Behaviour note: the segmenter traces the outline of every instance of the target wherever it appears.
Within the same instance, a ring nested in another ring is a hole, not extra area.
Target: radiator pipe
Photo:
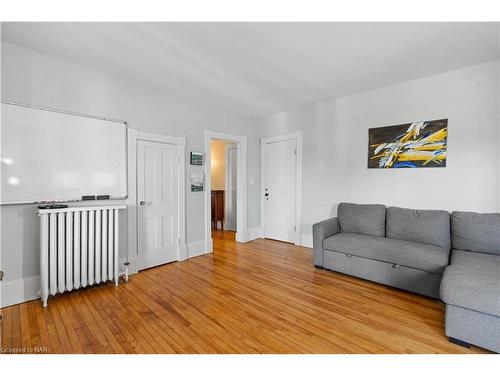
[[[125,267],[125,271],[124,282],[128,282],[129,280],[129,267],[130,263],[129,262],[125,262],[127,263],[124,263]]]

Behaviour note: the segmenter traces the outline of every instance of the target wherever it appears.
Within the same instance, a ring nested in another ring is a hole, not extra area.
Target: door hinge
[[[294,152],[295,155],[297,155],[297,149],[295,149]]]
[[[177,240],[178,244],[179,246],[181,244],[181,240],[179,236]]]
[[[294,232],[296,232],[296,226],[294,226]]]

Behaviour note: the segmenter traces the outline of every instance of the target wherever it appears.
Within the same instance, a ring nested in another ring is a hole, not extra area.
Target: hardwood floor
[[[214,253],[150,269],[131,276],[131,281],[118,287],[107,284],[49,298],[48,308],[42,308],[39,300],[4,308],[0,347],[3,352],[93,353],[478,353],[487,352],[478,348],[466,349],[448,342],[443,332],[444,305],[438,301],[329,271],[315,269],[311,264],[312,250],[270,240],[258,240],[243,244],[236,243],[232,232],[216,231],[214,235]]]

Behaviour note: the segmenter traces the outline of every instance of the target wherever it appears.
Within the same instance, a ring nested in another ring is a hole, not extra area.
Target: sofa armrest
[[[313,261],[314,265],[318,266],[323,267],[323,240],[335,234],[340,232],[339,224],[337,218],[336,218],[331,218],[313,225]]]

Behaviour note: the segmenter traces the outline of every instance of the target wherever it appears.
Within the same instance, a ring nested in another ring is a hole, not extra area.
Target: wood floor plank
[[[64,304],[62,300],[58,299],[57,301],[54,301],[58,310],[59,316],[60,316],[66,330],[67,335],[73,349],[73,353],[78,354],[83,354],[84,352],[79,340],[76,328],[72,320],[72,316],[68,313]]]
[[[21,324],[20,322],[21,328],[21,345],[23,349],[23,353],[28,353],[31,347],[32,347],[31,338],[30,326],[28,314],[29,303],[25,303],[20,305],[20,316]]]
[[[4,308],[0,347],[16,350],[35,347],[47,348],[49,353],[489,353],[477,347],[468,349],[449,343],[444,333],[444,304],[437,300],[345,275],[312,267],[312,250],[285,243],[261,239],[242,244],[235,242],[233,232],[215,231],[213,235],[214,249],[213,253],[143,271],[131,276],[131,281],[116,287],[111,283],[51,297],[47,308],[42,308],[39,300]]]
[[[127,319],[134,328],[136,339],[143,345],[145,352],[166,353],[171,352],[171,346],[163,338],[155,325],[151,323],[150,319],[141,314],[142,310],[137,300],[131,299],[129,293],[120,293],[120,290],[115,298],[120,301],[123,308],[123,312],[127,314]],[[148,311],[144,314],[148,317]]]
[[[111,314],[119,323],[122,329],[123,330],[130,334],[130,338],[136,348],[135,353],[156,353],[158,352],[151,343],[154,339],[144,335],[139,326],[141,322],[131,316],[127,308],[119,298],[115,298],[110,292],[108,288],[96,288],[102,294],[101,298],[107,299],[114,302],[113,304],[114,308]]]
[[[53,353],[49,334],[47,326],[44,318],[44,314],[46,309],[42,307],[41,303],[38,301],[32,301],[34,309],[34,318],[38,327],[39,334],[40,338],[40,344],[43,349],[48,353]]]
[[[44,309],[42,313],[49,336],[51,347],[51,353],[63,354],[63,350],[57,331],[55,324],[53,319],[51,310],[55,307],[51,305]]]
[[[176,309],[171,302],[164,299],[163,297],[151,292],[150,288],[142,286],[141,281],[137,279],[138,283],[130,288],[130,292],[137,297],[146,295],[150,296],[148,305],[152,308],[156,316],[160,317],[158,323],[166,334],[172,339],[172,343],[177,347],[180,353],[215,353],[216,351],[211,343],[205,343],[201,338],[198,331],[192,331],[192,324],[183,316],[181,312]],[[150,282],[146,285],[150,286]],[[169,301],[171,296],[169,295]]]
[[[89,305],[84,295],[93,290],[93,288],[86,290],[82,290],[72,296],[73,302],[78,309],[80,317],[84,326],[89,333],[89,337],[91,338],[92,346],[99,348],[99,351],[106,354],[114,353],[111,346],[106,337],[100,328],[92,315],[89,310]]]
[[[113,312],[114,306],[115,305],[114,301],[108,298],[102,297],[102,292],[100,289],[99,293],[93,293],[88,295],[92,303],[99,306],[98,312],[102,320],[106,320],[106,324],[117,340],[125,353],[137,353],[135,349],[135,339],[127,331],[122,329],[120,321]]]
[[[81,319],[79,319],[77,313],[73,308],[72,304],[69,298],[61,298],[56,302],[61,305],[65,312],[64,318],[64,322],[68,332],[73,332],[68,336],[72,337],[73,335],[77,337],[79,343],[72,343],[75,353],[79,353],[81,347],[81,352],[86,353],[94,353],[95,351],[92,347],[90,338],[87,332],[83,327]]]
[[[89,327],[81,311],[81,299],[79,296],[80,293],[84,293],[93,291],[93,289],[89,289],[87,290],[80,290],[74,293],[70,293],[65,296],[58,296],[60,297],[64,297],[68,302],[67,308],[73,315],[75,319],[78,323],[78,327],[79,337],[81,337],[81,343],[85,353],[104,353],[106,352],[103,346],[99,342],[97,338],[93,335],[92,331]]]
[[[12,311],[12,307],[9,307],[1,309],[2,321],[0,325],[2,329],[1,335],[0,353],[5,354],[10,354],[12,334],[11,328],[12,322],[12,317],[11,313]]]
[[[102,333],[111,347],[114,353],[121,354],[125,353],[123,349],[111,331],[107,323],[107,319],[103,318],[97,311],[100,307],[100,303],[95,300],[90,298],[91,294],[86,292],[83,296],[88,307],[88,310],[95,324]]]
[[[238,353],[243,351],[237,340],[227,340],[227,335],[224,328],[212,320],[200,309],[193,309],[194,305],[192,303],[197,299],[189,298],[192,302],[182,298],[174,293],[169,298],[179,305],[183,313],[184,318],[189,321],[190,326],[195,327],[204,327],[203,331],[197,330],[198,336],[203,342],[208,342],[212,341],[215,345],[214,350],[216,352],[229,352]],[[161,280],[155,277],[154,278],[154,273],[148,275],[156,286],[156,291],[152,291],[155,293],[158,300],[163,300],[162,290],[167,289],[168,291],[168,287],[160,284],[155,284]]]
[[[13,353],[18,353],[22,352],[21,326],[20,311],[20,305],[16,305],[12,307],[12,313],[11,336],[11,348]]]
[[[55,328],[60,342],[63,353],[67,354],[76,352],[79,349],[74,349],[72,345],[67,332],[67,328],[65,327],[64,322],[61,317],[58,305],[60,304],[57,297],[51,307],[51,313],[54,323]]]
[[[29,324],[31,335],[31,346],[32,344],[31,351],[34,352],[43,352],[43,347],[41,344],[40,334],[38,325],[36,317],[35,307],[36,301],[31,301],[27,304],[28,306],[28,316]]]

